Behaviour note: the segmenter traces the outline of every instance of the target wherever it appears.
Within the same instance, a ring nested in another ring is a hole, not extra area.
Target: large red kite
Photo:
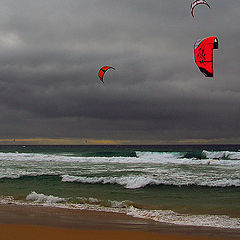
[[[112,69],[116,70],[114,69],[116,68],[109,66],[105,66],[101,67],[101,68],[98,73],[98,76],[101,81],[104,82],[103,80],[104,74],[105,74],[107,70]]]
[[[214,36],[212,36],[207,38],[196,41],[196,42],[194,45],[194,53],[195,61],[201,72],[207,77],[213,77],[213,49],[218,49],[218,39]]]

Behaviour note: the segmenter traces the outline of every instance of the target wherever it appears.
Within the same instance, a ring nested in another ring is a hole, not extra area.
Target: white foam
[[[171,178],[168,176],[160,178],[155,178],[147,176],[139,176],[117,177],[82,177],[78,176],[62,175],[62,182],[75,182],[91,184],[118,184],[123,186],[129,189],[135,189],[144,187],[150,185],[164,185],[185,186],[194,185],[214,187],[231,187],[229,186],[240,187],[240,179],[206,179],[202,178],[198,179],[193,176],[192,178],[181,179],[179,178],[177,182],[175,178]]]
[[[77,157],[39,154],[7,153],[0,153],[0,178],[19,178],[23,176],[28,176],[57,175],[62,177],[62,182],[70,182],[110,184],[117,184],[130,189],[134,189],[144,187],[150,185],[172,185],[181,186],[194,185],[216,187],[240,186],[240,160],[192,159],[182,158],[184,154],[180,153],[137,152],[137,157],[109,157],[98,158],[90,157]],[[97,177],[86,177],[92,175]]]
[[[33,192],[28,195],[27,194],[26,200],[31,201],[38,203],[45,203],[49,204],[58,203],[66,202],[67,201],[63,198],[55,197],[51,195],[48,196],[43,194],[39,194],[35,192]]]
[[[63,175],[62,177],[62,181],[65,182],[74,182],[85,183],[94,184],[98,183],[107,184],[118,184],[124,186],[129,189],[134,189],[144,187],[148,185],[155,184],[162,184],[159,182],[158,181],[146,176],[139,176],[119,177],[81,177],[75,176]]]
[[[137,218],[148,219],[158,222],[180,225],[202,226],[219,228],[240,229],[240,218],[231,218],[225,215],[198,215],[180,214],[170,210],[150,210],[140,209],[133,207],[129,201],[124,201],[120,202],[116,201],[110,201],[111,205],[109,206],[111,207],[101,206],[97,204],[103,201],[94,198],[87,201],[92,201],[93,204],[78,204],[68,203],[65,199],[50,195],[39,194],[35,192],[31,192],[26,198],[29,202],[20,201],[15,200],[11,197],[0,197],[0,204],[6,204],[33,205],[50,206],[54,207],[63,208],[85,210],[107,212],[124,213],[122,214],[130,215]]]
[[[128,210],[127,215],[131,215],[132,216],[146,219],[150,219],[158,222],[162,222],[180,225],[204,226],[208,227],[229,228],[235,228],[239,229],[240,227],[240,218],[231,218],[227,216],[221,215],[193,215],[181,214],[174,212],[170,210],[140,210],[133,207],[130,207],[129,212]]]
[[[206,157],[206,158],[211,159],[224,159],[222,160],[226,159],[235,160],[240,160],[240,152],[223,151],[205,151],[204,149],[203,154],[203,155],[207,156]]]
[[[178,152],[136,152],[137,157],[80,157],[63,154],[62,155],[50,154],[24,153],[4,153],[0,152],[0,161],[10,161],[39,162],[69,162],[91,163],[95,164],[108,163],[116,164],[120,163],[125,164],[169,164],[192,165],[212,164],[219,165],[240,165],[240,152],[230,152],[226,151],[222,152],[215,152],[203,151],[203,155],[205,155],[207,159],[196,159],[184,158],[184,153]],[[223,160],[221,161],[216,161],[208,162],[212,159],[217,160]]]
[[[221,179],[219,180],[210,181],[206,183],[204,183],[206,184],[201,186],[219,187],[232,187],[232,186],[236,187],[240,187],[240,179]]]
[[[151,161],[156,161],[157,159],[162,161],[172,159],[177,159],[182,158],[184,157],[184,153],[178,152],[143,152],[137,151],[136,153],[137,157],[141,158],[142,159],[147,159]]]

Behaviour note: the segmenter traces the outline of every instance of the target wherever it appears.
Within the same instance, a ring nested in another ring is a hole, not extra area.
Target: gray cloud
[[[58,137],[123,139],[140,140],[169,140],[191,138],[233,138],[239,135],[239,103],[240,94],[238,50],[240,46],[240,33],[238,21],[240,13],[240,2],[229,0],[208,1],[212,8],[197,7],[194,20],[189,13],[190,0],[167,0],[143,0],[119,1],[113,0],[65,1],[61,0],[43,1],[18,0],[20,1],[2,0],[0,14],[0,52],[1,56],[0,73],[0,107],[1,111],[0,124],[0,138],[11,137],[44,137],[51,138]],[[219,50],[215,50],[215,79],[207,79],[199,71],[193,62],[193,45],[195,40],[215,34],[219,39]],[[106,73],[104,85],[97,78],[97,70],[106,63],[116,67],[116,71],[110,70]]]

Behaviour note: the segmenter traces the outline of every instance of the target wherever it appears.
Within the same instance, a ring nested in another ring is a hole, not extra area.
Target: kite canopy
[[[213,77],[213,49],[218,49],[218,39],[214,36],[212,36],[207,38],[196,41],[196,42],[194,45],[194,53],[195,61],[201,72],[207,77]]]
[[[101,81],[104,82],[103,80],[104,74],[105,74],[107,70],[112,69],[116,70],[114,69],[116,68],[109,66],[105,66],[101,67],[101,68],[98,73],[98,76]]]
[[[210,8],[209,4],[204,0],[195,0],[191,5],[191,13],[194,18],[194,8],[198,5],[202,4],[208,6]]]

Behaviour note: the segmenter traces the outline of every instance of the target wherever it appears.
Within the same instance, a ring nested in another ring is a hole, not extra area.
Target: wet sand
[[[0,205],[0,239],[7,240],[30,240],[32,239],[37,240],[44,239],[73,240],[77,239],[86,240],[96,239],[101,240],[106,240],[110,239],[123,240],[131,239],[148,240],[152,239],[157,240],[203,240],[240,240],[240,230],[225,229],[201,227],[181,226],[154,222],[149,220],[135,218],[121,214],[110,213],[91,211],[74,210],[70,209],[53,208],[37,206],[22,206],[11,204],[9,205]]]
[[[73,229],[50,227],[43,226],[25,225],[0,225],[0,234],[3,240],[27,240],[25,239],[31,240],[52,239],[67,240],[71,239],[72,240],[96,240],[125,240],[129,239],[144,240],[152,240],[150,239],[159,240],[203,240],[218,239],[216,238],[211,238],[191,236],[184,236],[169,234],[163,234],[151,232],[132,231],[128,231],[124,230],[123,231],[117,230],[85,230]]]

